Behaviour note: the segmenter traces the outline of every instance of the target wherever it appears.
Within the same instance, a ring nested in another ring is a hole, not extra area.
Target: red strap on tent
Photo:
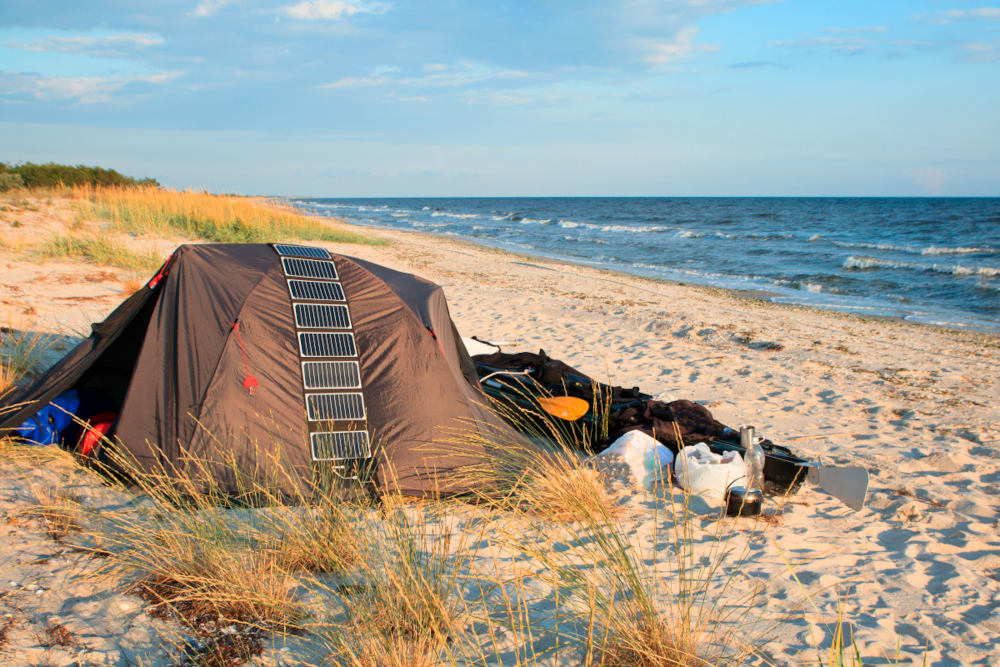
[[[256,378],[251,375],[249,369],[238,326],[238,318],[234,323],[232,328],[236,330],[239,345],[244,362],[247,376],[244,381],[243,386],[248,389],[251,396],[254,394],[254,390],[259,384]]]
[[[435,332],[428,327],[428,330],[433,339],[436,341],[443,355],[446,356],[440,341],[437,336]]]
[[[166,261],[155,276],[149,281],[148,285],[149,289],[155,288],[162,278],[166,276],[168,267],[171,261],[172,257]]]

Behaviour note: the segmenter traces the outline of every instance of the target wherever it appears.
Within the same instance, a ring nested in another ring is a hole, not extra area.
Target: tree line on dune
[[[153,178],[145,178],[137,179],[120,173],[113,169],[81,165],[74,166],[57,164],[53,162],[45,164],[36,164],[29,162],[9,164],[0,161],[0,190],[7,190],[15,188],[49,188],[63,186],[90,185],[97,187],[160,187],[159,182]]]

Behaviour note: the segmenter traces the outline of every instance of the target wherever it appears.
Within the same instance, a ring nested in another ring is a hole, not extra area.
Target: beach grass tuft
[[[290,205],[264,199],[211,194],[189,190],[181,192],[156,188],[79,188],[74,189],[80,213],[85,216],[107,220],[115,231],[164,236],[178,235],[221,243],[268,243],[296,240],[373,245],[387,245],[386,241],[360,234],[338,225],[303,216]]]
[[[123,243],[106,235],[66,234],[55,233],[37,247],[35,252],[38,256],[48,259],[82,259],[103,266],[113,266],[135,271],[154,271],[162,265],[164,259],[155,251],[142,252],[133,250]]]
[[[36,323],[30,318],[19,318],[14,315],[12,308],[8,308],[5,326],[0,326],[0,400],[24,380],[33,376],[42,369],[43,360],[46,354],[56,341],[56,337],[30,329]]]

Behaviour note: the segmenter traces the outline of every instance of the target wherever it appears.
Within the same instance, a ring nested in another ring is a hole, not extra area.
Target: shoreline
[[[915,320],[903,315],[867,313],[857,312],[866,307],[845,305],[841,308],[809,302],[796,294],[797,290],[790,290],[786,293],[764,288],[743,289],[724,285],[716,285],[706,282],[690,282],[633,273],[623,269],[601,267],[579,261],[544,255],[537,255],[503,247],[501,243],[494,245],[464,237],[419,230],[400,229],[389,227],[363,225],[339,216],[323,216],[291,203],[304,198],[290,197],[274,197],[268,199],[279,200],[290,205],[302,215],[319,220],[334,220],[341,224],[367,232],[382,232],[425,235],[436,238],[469,244],[482,248],[491,248],[532,259],[565,264],[642,279],[646,279],[664,283],[699,286],[710,289],[719,289],[751,295],[759,295],[774,304],[805,307],[823,311],[850,314],[862,318],[896,320],[924,326],[937,327],[947,330],[975,332],[1000,336],[1000,320],[991,327],[988,323],[981,326],[973,324],[965,325],[951,323],[945,324]],[[784,299],[788,301],[775,301],[771,299]],[[970,312],[967,317],[976,318]]]
[[[659,285],[726,294],[732,297],[792,311],[799,310],[821,313],[861,324],[871,322],[882,322],[921,328],[942,333],[980,337],[985,341],[1000,341],[1000,330],[982,329],[973,327],[965,328],[909,320],[903,317],[890,315],[864,314],[814,305],[773,301],[772,297],[785,297],[783,293],[752,289],[745,290],[693,282],[686,282],[640,275],[617,269],[598,267],[565,259],[527,253],[484,244],[462,237],[417,230],[404,230],[365,226],[343,219],[302,213],[307,217],[326,222],[332,221],[360,232],[392,236],[397,234],[409,237],[425,238],[430,242],[475,249],[482,252],[505,255],[523,260],[522,265],[553,271],[557,270],[543,264],[550,264],[619,277],[631,281],[646,282]]]

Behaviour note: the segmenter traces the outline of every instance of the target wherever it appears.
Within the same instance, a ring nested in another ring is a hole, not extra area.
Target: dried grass
[[[290,205],[262,199],[223,195],[219,196],[190,190],[182,192],[155,188],[99,188],[78,187],[73,189],[74,197],[85,201],[78,205],[81,215],[108,220],[115,231],[167,236],[180,234],[192,238],[201,238],[218,243],[267,243],[291,240],[306,240],[373,245],[387,245],[385,241],[363,235],[337,225],[302,216]]]
[[[137,251],[105,234],[98,235],[76,234],[57,234],[51,236],[37,247],[35,251],[39,256],[48,259],[80,259],[92,262],[102,266],[113,266],[135,271],[154,271],[162,265],[164,259],[155,251]]]

